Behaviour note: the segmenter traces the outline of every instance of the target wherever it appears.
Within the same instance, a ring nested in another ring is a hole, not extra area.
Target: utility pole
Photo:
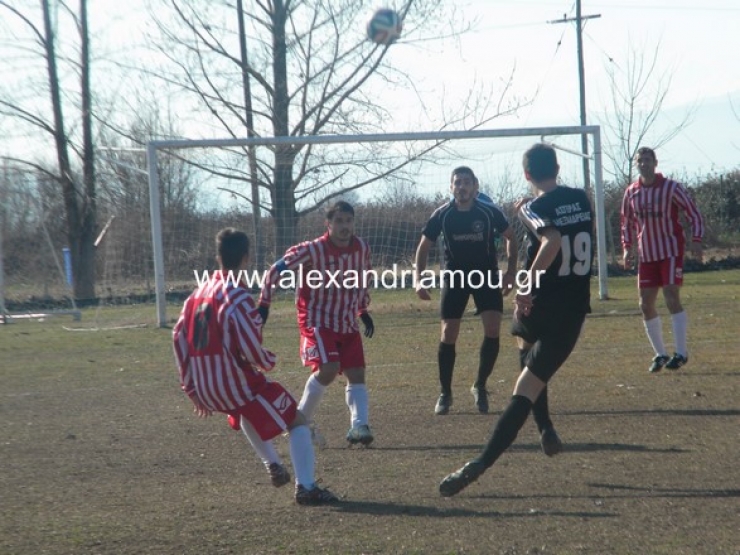
[[[576,18],[567,18],[565,14],[562,19],[549,21],[548,23],[555,24],[561,23],[576,22],[577,38],[577,48],[579,79],[580,107],[580,124],[583,126],[587,125],[586,116],[585,81],[585,77],[582,34],[584,20],[600,18],[601,14],[583,16],[581,9],[581,0],[576,0]],[[583,169],[584,187],[587,193],[591,194],[590,175],[588,152],[588,136],[582,133],[581,138],[583,158],[582,157]]]

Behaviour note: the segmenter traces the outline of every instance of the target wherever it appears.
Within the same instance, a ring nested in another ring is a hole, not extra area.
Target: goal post
[[[318,145],[376,143],[408,143],[422,141],[440,142],[449,141],[522,137],[591,136],[593,143],[593,153],[588,158],[594,161],[594,205],[597,229],[597,258],[599,298],[603,300],[608,298],[607,278],[607,257],[602,158],[600,126],[559,126],[524,128],[418,132],[379,134],[332,135],[238,138],[226,139],[203,139],[199,140],[173,139],[148,141],[146,149],[148,172],[152,249],[156,303],[156,315],[158,326],[167,327],[166,287],[160,188],[158,167],[160,152],[167,151],[199,148],[270,147],[296,145]]]

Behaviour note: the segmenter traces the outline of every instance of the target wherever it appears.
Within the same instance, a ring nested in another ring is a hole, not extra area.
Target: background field
[[[437,493],[438,480],[477,453],[510,394],[517,374],[516,349],[504,326],[502,352],[490,382],[493,415],[477,415],[468,390],[474,376],[481,331],[477,318],[467,315],[460,338],[454,386],[455,404],[449,416],[434,417],[438,331],[437,302],[422,304],[411,291],[377,292],[372,305],[377,335],[366,343],[374,445],[368,449],[347,449],[343,440],[349,423],[342,385],[333,383],[317,416],[330,444],[317,454],[317,474],[345,501],[333,508],[296,507],[290,487],[275,490],[242,436],[230,430],[222,417],[199,421],[178,386],[170,345],[170,330],[153,328],[153,305],[85,311],[81,323],[61,318],[0,326],[0,415],[4,424],[0,431],[0,554],[439,553],[550,554],[740,554],[740,345],[740,270],[688,274],[682,297],[690,318],[691,361],[683,370],[650,375],[646,371],[651,355],[637,310],[634,278],[610,279],[611,301],[596,301],[578,348],[551,384],[551,408],[566,451],[550,460],[540,452],[534,423],[528,422],[511,450],[482,478],[455,498],[443,499]],[[288,298],[273,308],[265,342],[281,356],[275,376],[299,396],[307,375],[298,362],[294,314]],[[68,328],[106,327],[106,322],[149,322],[149,327],[75,332]],[[669,321],[663,310],[666,341],[672,346]],[[287,441],[280,437],[277,448],[287,458]]]

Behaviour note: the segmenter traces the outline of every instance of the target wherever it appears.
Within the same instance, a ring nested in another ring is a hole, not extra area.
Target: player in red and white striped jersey
[[[640,177],[626,189],[621,206],[621,222],[624,268],[632,268],[632,248],[636,244],[639,257],[638,280],[640,303],[646,332],[655,353],[649,372],[658,372],[663,368],[678,369],[688,361],[687,334],[687,316],[680,299],[680,288],[683,278],[683,264],[685,249],[684,231],[679,215],[684,214],[691,227],[690,251],[700,261],[702,256],[703,219],[697,207],[682,185],[656,172],[657,158],[652,148],[642,147],[637,150],[635,161]],[[662,324],[656,308],[656,300],[661,287],[667,306],[671,314],[673,334],[675,339],[675,351],[672,357],[668,356],[663,339]]]
[[[350,410],[351,424],[346,440],[351,444],[369,445],[373,440],[368,421],[368,394],[365,382],[365,362],[362,340],[357,322],[358,317],[363,321],[365,337],[372,337],[375,326],[367,310],[370,300],[367,284],[372,269],[369,245],[364,240],[354,235],[354,208],[346,201],[338,201],[329,208],[326,215],[327,233],[313,240],[300,243],[288,249],[285,256],[272,265],[263,283],[259,310],[266,321],[274,290],[279,286],[295,287],[297,316],[300,333],[300,355],[305,366],[311,367],[312,373],[306,383],[299,408],[311,422],[327,386],[341,373],[347,378],[346,402]]]
[[[232,428],[237,430],[241,428],[267,469],[273,484],[278,487],[290,482],[290,476],[270,440],[286,430],[290,430],[290,445],[291,457],[296,474],[296,501],[300,504],[321,504],[337,501],[336,495],[315,485],[314,476],[314,451],[306,418],[297,408],[296,401],[282,385],[267,378],[264,373],[273,369],[276,361],[276,355],[262,346],[262,320],[250,294],[240,282],[234,282],[249,263],[249,239],[243,232],[228,228],[218,233],[216,240],[220,269],[187,298],[173,333],[174,351],[179,371],[181,388],[192,401],[198,416],[207,418],[214,412],[225,413]]]

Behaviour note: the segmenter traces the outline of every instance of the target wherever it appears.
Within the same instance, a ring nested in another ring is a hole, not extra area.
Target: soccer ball
[[[377,10],[367,24],[367,35],[370,40],[377,44],[388,45],[392,43],[400,37],[402,29],[402,22],[400,16],[395,10],[387,8],[382,8]]]

